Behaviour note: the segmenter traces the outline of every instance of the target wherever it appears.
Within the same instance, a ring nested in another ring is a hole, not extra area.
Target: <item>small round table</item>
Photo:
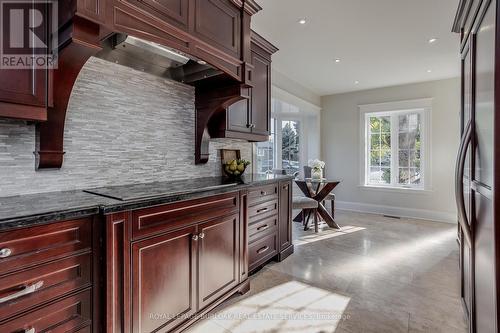
[[[316,214],[316,219],[318,216],[327,223],[330,228],[340,229],[340,226],[335,222],[333,218],[323,205],[322,202],[341,181],[339,180],[317,179],[308,178],[301,180],[295,180],[296,184],[306,197],[312,198],[318,202],[318,207],[314,213]],[[298,222],[302,222],[302,215],[300,212],[292,221]]]

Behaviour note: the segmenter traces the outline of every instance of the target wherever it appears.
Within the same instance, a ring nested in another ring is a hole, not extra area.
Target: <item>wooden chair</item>
[[[325,197],[325,201],[330,201],[331,203],[331,214],[332,218],[335,218],[335,194],[331,193]],[[311,178],[312,170],[312,168],[308,166],[304,166],[304,177],[307,178]]]

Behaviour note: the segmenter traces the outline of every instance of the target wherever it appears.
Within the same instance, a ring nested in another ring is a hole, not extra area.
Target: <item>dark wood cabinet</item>
[[[133,332],[150,332],[160,329],[167,331],[177,325],[196,312],[197,308],[197,249],[198,244],[196,227],[192,226],[146,240],[133,243],[131,247],[132,271],[132,286]]]
[[[107,290],[107,310],[115,316],[107,316],[107,327],[109,332],[118,332],[129,331],[138,333],[157,331],[165,332],[178,331],[190,323],[193,315],[209,310],[234,293],[248,288],[247,274],[246,237],[247,228],[240,218],[240,197],[245,197],[237,191],[223,194],[136,210],[124,213],[115,213],[107,217],[107,263],[108,267]],[[131,302],[127,302],[130,293]]]
[[[271,106],[271,55],[278,50],[275,47],[256,33],[252,32],[251,47],[251,80],[252,88],[248,90],[250,98],[245,100],[240,101],[228,107],[226,121],[226,127],[227,131],[217,133],[222,133],[223,137],[246,139],[250,141],[267,141],[270,134]]]
[[[473,333],[488,333],[498,332],[500,325],[498,290],[500,283],[499,263],[500,259],[500,236],[497,219],[500,209],[500,197],[495,193],[500,184],[500,30],[499,24],[500,2],[496,0],[461,0],[459,6],[453,30],[461,35],[462,80],[461,117],[461,141],[457,160],[456,181],[456,195],[458,212],[459,232],[461,288],[462,301],[469,326],[469,331]]]
[[[232,216],[221,218],[199,225],[198,230],[199,262],[198,266],[199,288],[198,302],[200,310],[236,286],[239,282],[238,274],[239,274],[240,251],[239,238],[239,215],[232,215]]]
[[[249,244],[249,271],[255,270],[270,260],[275,258],[279,261],[283,260],[294,252],[294,248],[292,243],[291,194],[291,182],[289,180],[266,185],[253,188],[249,191],[248,198],[248,222]]]
[[[99,325],[99,265],[99,240],[94,236],[98,234],[98,218],[83,218],[76,220],[55,222],[30,228],[21,228],[0,232],[0,332],[67,332],[91,332],[93,323]]]
[[[251,103],[250,122],[252,125],[252,133],[263,136],[268,137],[270,133],[271,103],[271,54],[260,46],[259,43],[263,43],[263,41],[254,37],[252,40],[251,55],[251,62],[254,67],[252,74],[252,80],[253,86],[251,96]]]
[[[24,120],[37,121],[45,121],[47,118],[48,96],[48,79],[49,71],[42,69],[0,69],[0,117],[5,117]]]

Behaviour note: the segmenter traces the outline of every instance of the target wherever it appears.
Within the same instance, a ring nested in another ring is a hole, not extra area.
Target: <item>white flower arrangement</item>
[[[324,168],[326,163],[318,159],[313,159],[315,160],[309,160],[308,164],[312,169],[312,171],[317,172],[321,172]]]

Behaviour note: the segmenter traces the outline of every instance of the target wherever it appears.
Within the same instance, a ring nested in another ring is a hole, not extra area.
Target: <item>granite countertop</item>
[[[195,178],[184,180],[115,186],[92,189],[43,193],[0,198],[0,231],[13,228],[24,227],[60,220],[83,217],[100,213],[107,214],[127,210],[202,197],[232,191],[240,190],[244,188],[294,178],[286,175],[267,175],[249,174],[236,181],[221,177]]]

